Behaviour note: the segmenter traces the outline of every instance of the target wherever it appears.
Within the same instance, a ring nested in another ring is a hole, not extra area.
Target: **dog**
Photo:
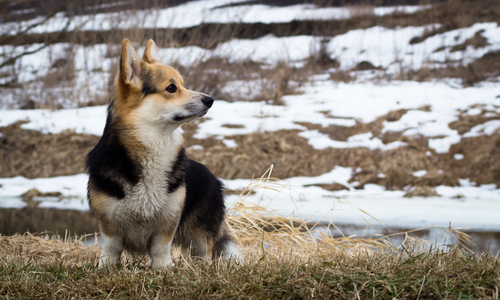
[[[180,246],[183,252],[205,259],[224,258],[242,260],[225,224],[225,209],[222,183],[203,165],[188,158],[182,145],[183,139],[178,127],[182,124],[204,116],[215,100],[206,94],[186,89],[181,75],[174,69],[159,62],[156,45],[153,40],[149,40],[141,60],[128,39],[123,39],[119,70],[115,80],[115,93],[108,107],[106,124],[101,139],[87,156],[86,165],[89,176],[88,185],[88,198],[92,214],[98,222],[101,234],[99,242],[102,252],[99,261],[99,267],[116,264],[124,250],[134,255],[149,254],[149,265],[153,270],[172,266],[171,250],[173,245]]]

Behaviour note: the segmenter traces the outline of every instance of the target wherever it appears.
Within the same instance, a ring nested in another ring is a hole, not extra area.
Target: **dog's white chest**
[[[166,178],[161,179],[154,177],[147,177],[129,190],[126,197],[123,200],[123,207],[122,209],[124,214],[137,220],[146,221],[162,215],[168,207],[169,199],[170,198],[167,194]]]
[[[170,157],[152,160],[145,164],[140,181],[135,185],[129,188],[124,199],[115,202],[115,217],[120,219],[125,222],[133,221],[137,223],[160,223],[178,215],[182,209],[182,205],[185,195],[185,189],[182,188],[172,193],[168,193],[168,174],[174,162]]]

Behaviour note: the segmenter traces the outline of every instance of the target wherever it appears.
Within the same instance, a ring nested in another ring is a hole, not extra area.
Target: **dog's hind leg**
[[[237,248],[235,243],[229,235],[226,230],[223,230],[222,234],[218,237],[212,249],[212,259],[216,259],[220,257],[226,260],[234,260],[240,263],[244,261],[242,256]]]
[[[182,236],[181,241],[182,239],[181,246],[184,255],[188,254],[194,257],[206,259],[209,259],[210,257],[208,250],[212,248],[213,242],[208,239],[206,235],[199,232],[191,232],[190,234]]]

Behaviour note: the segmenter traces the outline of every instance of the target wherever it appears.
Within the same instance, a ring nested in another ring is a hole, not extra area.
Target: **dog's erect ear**
[[[151,64],[159,61],[157,54],[157,47],[155,43],[151,38],[148,42],[143,55],[143,60],[146,62]]]
[[[142,88],[140,79],[141,69],[140,59],[136,53],[132,44],[128,39],[124,39],[122,43],[122,51],[120,59],[120,75],[122,82],[134,89],[138,89]]]

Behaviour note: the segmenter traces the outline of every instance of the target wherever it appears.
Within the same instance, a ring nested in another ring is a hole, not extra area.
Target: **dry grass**
[[[0,295],[6,299],[48,298],[53,299],[161,298],[170,297],[205,299],[310,299],[315,298],[360,299],[372,298],[379,299],[498,299],[500,268],[498,258],[487,255],[472,255],[455,248],[448,252],[437,250],[425,252],[413,252],[409,247],[407,252],[382,253],[373,255],[348,253],[339,249],[332,249],[326,254],[313,252],[303,256],[295,252],[297,248],[278,255],[254,255],[246,258],[254,260],[241,266],[225,262],[212,263],[178,258],[175,266],[164,272],[157,272],[146,269],[142,263],[126,263],[118,269],[98,270],[95,265],[99,250],[95,247],[84,247],[74,241],[58,241],[29,236],[2,237],[0,242],[2,253],[0,272]]]
[[[251,178],[256,174],[264,172],[270,164],[276,165],[275,176],[282,178],[287,178],[295,176],[317,176],[331,171],[336,165],[361,170],[353,174],[352,181],[359,181],[358,189],[368,182],[382,185],[389,189],[403,189],[406,185],[433,186],[442,184],[457,185],[457,178],[468,178],[479,184],[494,183],[500,185],[500,173],[498,144],[499,134],[462,139],[460,143],[452,146],[449,153],[438,154],[428,147],[428,138],[420,136],[405,136],[400,132],[380,133],[384,120],[391,121],[398,120],[407,110],[392,111],[369,124],[357,123],[352,127],[334,126],[322,127],[318,124],[300,123],[302,125],[329,135],[334,140],[344,141],[354,134],[370,132],[385,143],[396,141],[407,142],[408,146],[382,152],[369,150],[365,148],[336,149],[330,148],[319,150],[314,149],[305,138],[299,136],[297,130],[284,130],[276,132],[257,132],[247,135],[229,136],[225,138],[234,139],[237,144],[237,148],[229,148],[219,139],[214,138],[200,139],[193,138],[199,123],[202,119],[183,125],[186,146],[189,157],[204,164],[218,176],[226,179],[243,178]],[[42,134],[36,131],[21,129],[18,124],[0,128],[0,158],[3,162],[0,166],[0,177],[9,177],[21,175],[30,178],[70,175],[85,172],[84,165],[85,156],[97,142],[100,137],[67,131],[59,134]],[[496,118],[491,111],[486,110],[481,114],[474,116],[462,115],[457,122],[451,123],[450,127],[457,130],[462,134],[468,132],[472,127]],[[415,178],[412,173],[420,170],[428,170],[429,174],[420,179]],[[465,155],[463,160],[457,160],[452,156],[457,153]],[[189,147],[194,145],[202,145],[203,149]],[[385,179],[378,177],[381,173],[386,175]],[[238,126],[238,124],[227,124],[224,126]],[[435,173],[439,168],[443,173]]]
[[[432,247],[427,248],[422,241],[408,236],[404,244],[398,248],[388,243],[384,239],[347,237],[313,236],[310,225],[297,219],[277,216],[256,205],[250,205],[244,201],[245,194],[259,188],[280,188],[280,181],[264,176],[250,184],[230,211],[228,222],[245,258],[245,263],[237,264],[232,261],[197,261],[181,256],[178,249],[174,249],[175,266],[163,271],[152,271],[147,268],[145,259],[124,256],[120,265],[115,268],[99,270],[96,265],[100,251],[97,246],[82,246],[82,238],[57,238],[44,235],[35,236],[28,234],[0,238],[0,296],[6,299],[35,298],[67,299],[98,298],[158,298],[171,297],[205,299],[272,299],[276,298],[306,299],[319,298],[354,299],[374,298],[379,299],[436,299],[470,297],[477,299],[497,299],[500,285],[500,260],[488,254],[476,255],[458,248],[444,249]],[[450,234],[467,239],[464,234],[449,228]]]
[[[280,61],[276,65],[270,66],[247,59],[242,61],[231,61],[227,58],[219,57],[211,57],[209,58],[200,58],[199,61],[189,66],[184,66],[175,61],[170,64],[182,74],[186,81],[186,86],[190,89],[203,92],[209,94],[216,99],[231,101],[267,101],[276,105],[283,105],[282,98],[285,95],[293,95],[302,93],[300,89],[305,83],[310,82],[310,76],[314,74],[312,68],[308,65],[302,68],[293,67],[291,63],[286,61]],[[236,88],[227,88],[227,84],[236,81],[242,83]]]
[[[441,68],[429,68],[425,66],[418,70],[404,69],[401,71],[397,78],[401,80],[415,80],[421,82],[436,79],[440,80],[450,78],[456,78],[460,80],[463,87],[468,87],[473,86],[488,80],[494,82],[498,81],[500,74],[500,51],[493,51],[485,54],[481,57],[467,64],[459,62],[452,61],[448,62]],[[390,78],[392,76],[385,76],[386,78]]]
[[[433,187],[442,184],[454,186],[458,185],[457,178],[467,178],[479,184],[493,183],[500,186],[500,154],[498,150],[499,134],[462,139],[460,143],[452,146],[449,153],[437,154],[428,145],[428,138],[419,135],[406,136],[399,132],[388,132],[381,134],[384,121],[396,121],[408,111],[399,110],[390,112],[367,124],[357,122],[353,127],[333,126],[323,127],[318,124],[300,123],[310,129],[316,129],[328,135],[334,140],[344,141],[356,134],[371,132],[374,137],[378,137],[385,143],[397,141],[407,142],[408,146],[382,152],[377,150],[373,151],[363,148],[338,149],[330,148],[319,150],[314,149],[305,138],[299,136],[297,130],[284,130],[276,132],[257,132],[247,135],[229,136],[224,138],[234,139],[238,146],[234,148],[227,147],[220,139],[213,138],[201,139],[193,138],[198,126],[202,119],[183,125],[185,142],[188,154],[191,158],[208,166],[216,176],[227,179],[244,178],[251,178],[256,174],[264,172],[270,164],[276,165],[275,176],[282,178],[289,178],[295,176],[317,176],[331,171],[336,165],[360,170],[354,173],[351,180],[359,182],[358,189],[370,182],[384,186],[388,189],[402,189],[408,185]],[[85,172],[84,165],[85,156],[97,142],[100,137],[67,131],[59,134],[42,134],[36,131],[21,129],[18,124],[0,128],[0,158],[3,162],[0,166],[0,177],[9,177],[21,175],[30,178],[70,175]],[[474,116],[460,115],[458,121],[451,123],[450,128],[458,130],[460,134],[468,132],[472,127],[497,118],[492,111],[484,110],[481,114]],[[428,175],[417,179],[412,173],[421,170],[428,170]],[[324,188],[333,189],[340,187],[331,182]],[[460,160],[453,159],[456,153],[464,155],[464,159]],[[190,148],[194,145],[201,145],[204,149]],[[226,124],[225,126],[242,126],[237,124]],[[385,173],[384,179],[378,176]]]
[[[12,177],[21,175],[28,178],[47,177],[76,174],[85,172],[84,164],[87,153],[97,144],[99,137],[87,134],[77,134],[71,130],[67,130],[57,134],[43,134],[38,131],[21,129],[20,125],[26,122],[20,121],[6,127],[0,127],[0,133],[2,134],[0,138],[0,177]]]

